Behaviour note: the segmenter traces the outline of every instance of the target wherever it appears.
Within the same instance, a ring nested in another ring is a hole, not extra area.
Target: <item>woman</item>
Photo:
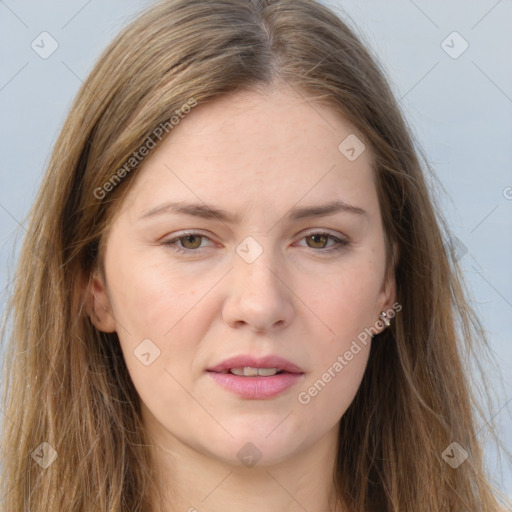
[[[166,0],[149,9],[109,46],[80,91],[58,141],[32,213],[13,301],[12,334],[6,365],[5,423],[2,442],[5,510],[148,511],[210,510],[409,511],[497,511],[498,502],[485,477],[475,424],[475,399],[464,369],[464,357],[479,347],[481,334],[466,301],[458,270],[453,264],[409,133],[379,67],[348,27],[329,10],[312,1]]]

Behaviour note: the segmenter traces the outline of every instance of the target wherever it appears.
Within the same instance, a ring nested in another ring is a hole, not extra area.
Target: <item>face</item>
[[[385,242],[368,144],[364,150],[351,125],[332,109],[308,102],[288,88],[277,88],[270,93],[240,92],[192,110],[145,162],[125,198],[108,235],[104,255],[104,278],[95,272],[92,288],[95,326],[104,331],[117,331],[129,372],[140,397],[145,425],[163,444],[180,445],[225,462],[240,464],[247,450],[261,454],[260,465],[280,462],[327,438],[334,439],[338,422],[352,401],[362,379],[370,349],[370,338],[361,334],[376,324],[380,311],[388,310],[394,299],[394,279],[385,279]]]

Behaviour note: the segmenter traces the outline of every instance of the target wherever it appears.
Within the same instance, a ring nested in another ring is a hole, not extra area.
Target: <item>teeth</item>
[[[279,369],[277,368],[260,368],[262,369],[258,369],[258,375],[263,376],[272,376],[278,373]]]
[[[279,369],[277,368],[259,368],[246,367],[242,368],[234,368],[230,369],[230,372],[235,375],[248,377],[261,376],[272,376],[278,373]]]

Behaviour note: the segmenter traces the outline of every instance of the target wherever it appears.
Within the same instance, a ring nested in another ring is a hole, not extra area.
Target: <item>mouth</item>
[[[216,365],[208,368],[207,371],[218,373],[233,373],[234,375],[250,377],[263,376],[271,376],[280,373],[303,373],[302,368],[286,359],[276,355],[271,355],[264,357],[257,357],[249,355],[240,355],[231,357]]]
[[[276,375],[286,373],[290,373],[278,368],[265,368],[243,367],[238,368],[230,368],[229,370],[225,370],[221,372],[215,372],[218,373],[227,374],[231,374],[243,377],[268,377]]]
[[[231,358],[207,370],[209,376],[224,389],[242,398],[255,400],[272,398],[283,393],[303,380],[305,375],[300,367],[282,358],[275,356],[259,359],[248,356]]]

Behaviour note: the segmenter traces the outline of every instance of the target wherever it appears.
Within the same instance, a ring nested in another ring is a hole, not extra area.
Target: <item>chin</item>
[[[262,467],[268,467],[273,466],[282,462],[289,458],[300,449],[304,440],[295,440],[292,435],[274,432],[269,435],[269,430],[262,431],[255,429],[247,429],[244,431],[231,431],[233,438],[218,440],[212,440],[204,445],[205,450],[212,457],[229,465],[240,466],[244,466],[251,468],[255,466]],[[213,445],[214,450],[210,449]]]

